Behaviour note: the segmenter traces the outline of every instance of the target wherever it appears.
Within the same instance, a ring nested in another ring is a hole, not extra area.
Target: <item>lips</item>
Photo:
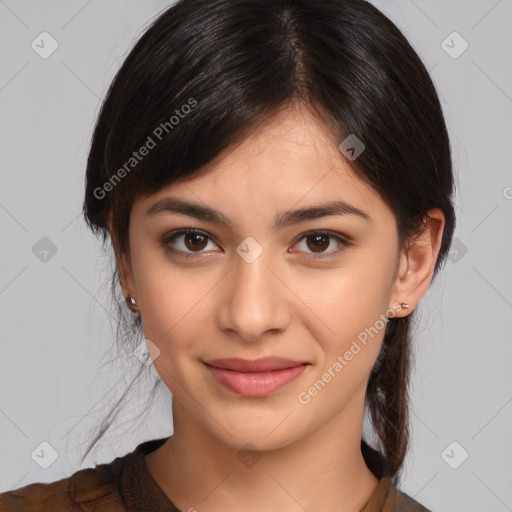
[[[249,372],[262,372],[279,370],[296,367],[306,363],[278,357],[266,357],[255,360],[249,360],[238,358],[219,359],[207,361],[205,364],[218,368],[240,372],[248,373]]]
[[[251,397],[259,397],[268,395],[287,385],[305,371],[309,363],[305,363],[277,357],[267,357],[251,361],[239,358],[219,359],[205,362],[206,366],[216,380],[223,386],[236,394]]]

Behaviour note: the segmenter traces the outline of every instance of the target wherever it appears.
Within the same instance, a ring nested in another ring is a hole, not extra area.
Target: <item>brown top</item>
[[[145,461],[145,455],[153,451],[163,444],[169,438],[161,438],[144,442],[138,445],[134,451],[122,457],[115,458],[112,462],[77,471],[69,477],[50,483],[35,483],[0,494],[0,512],[68,512],[72,511],[87,512],[180,512],[164,493],[151,476]],[[388,478],[383,478],[361,512],[431,512],[410,497],[394,488]]]

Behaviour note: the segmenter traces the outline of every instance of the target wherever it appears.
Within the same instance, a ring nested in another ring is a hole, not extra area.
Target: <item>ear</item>
[[[110,236],[115,255],[116,263],[119,275],[120,282],[125,298],[129,295],[133,296],[135,299],[137,296],[137,292],[133,275],[130,255],[129,252],[122,254],[120,250],[119,245],[115,237],[115,233],[112,228],[112,222],[110,214],[107,222]]]
[[[425,217],[422,231],[418,236],[408,242],[401,254],[398,271],[393,285],[392,304],[396,303],[400,304],[405,303],[410,306],[396,313],[395,317],[407,316],[415,308],[427,291],[432,280],[435,267],[441,245],[445,221],[444,215],[440,209],[433,209],[428,211]]]

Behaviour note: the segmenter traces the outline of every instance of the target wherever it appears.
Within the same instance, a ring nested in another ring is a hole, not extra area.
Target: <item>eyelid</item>
[[[336,255],[345,249],[352,247],[355,243],[349,237],[340,233],[325,229],[315,229],[303,233],[298,236],[292,245],[294,245],[298,243],[308,236],[319,235],[326,235],[340,244],[339,248],[325,252],[321,252],[317,253],[313,252],[305,252],[302,258],[310,259],[327,258]],[[299,253],[302,251],[291,251],[294,253]]]
[[[208,255],[202,252],[186,252],[179,249],[169,248],[169,243],[180,236],[191,233],[195,234],[199,234],[214,242],[215,244],[219,245],[215,238],[207,232],[197,228],[189,227],[184,227],[173,231],[163,236],[159,241],[166,250],[174,254],[180,254],[186,257],[203,257]]]
[[[340,233],[325,229],[317,229],[307,231],[302,233],[293,241],[292,245],[295,245],[308,236],[319,235],[326,235],[339,243],[341,247],[337,249],[322,253],[318,253],[310,252],[301,257],[308,259],[314,258],[315,259],[332,256],[354,245],[353,240],[349,237]],[[163,236],[160,241],[164,248],[174,254],[180,254],[186,257],[205,257],[210,255],[202,252],[186,252],[179,249],[173,249],[169,248],[169,243],[180,236],[191,233],[199,234],[219,245],[215,238],[205,231],[194,227],[184,227],[173,231]],[[304,251],[292,251],[292,253],[300,253]]]

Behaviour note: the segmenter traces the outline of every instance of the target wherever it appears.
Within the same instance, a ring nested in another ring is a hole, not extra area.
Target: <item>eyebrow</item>
[[[279,229],[302,222],[313,220],[329,216],[354,215],[371,222],[370,216],[365,212],[343,201],[336,201],[323,204],[277,213],[274,218],[274,225],[272,229]],[[234,228],[233,222],[221,212],[213,208],[171,197],[165,197],[153,204],[146,212],[146,216],[151,216],[163,212],[176,213],[219,224],[230,229]]]

